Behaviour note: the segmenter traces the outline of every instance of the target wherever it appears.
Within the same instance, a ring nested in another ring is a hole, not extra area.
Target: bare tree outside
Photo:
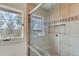
[[[10,37],[8,38],[13,37],[20,37],[22,33],[22,30],[21,32],[22,28],[22,23],[21,16],[19,16],[15,13],[14,13],[3,11],[0,10],[0,37],[2,38],[6,38]]]

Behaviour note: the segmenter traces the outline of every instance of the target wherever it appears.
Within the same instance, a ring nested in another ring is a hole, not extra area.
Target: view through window
[[[0,10],[0,39],[14,38],[17,38],[22,36],[22,23],[21,14],[11,12]]]
[[[32,27],[33,31],[32,35],[36,36],[40,36],[44,35],[44,21],[42,17],[33,16],[32,21]]]

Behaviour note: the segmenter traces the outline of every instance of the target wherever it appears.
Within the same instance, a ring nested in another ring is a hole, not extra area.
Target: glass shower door
[[[44,18],[40,16],[36,15],[31,15],[31,26],[30,24],[31,30],[30,28],[31,32],[31,34],[30,32],[31,36],[30,39],[31,37],[30,43],[30,47],[31,49],[30,54],[33,55],[37,55],[41,56],[42,55],[46,55],[46,53],[43,53],[45,52],[41,49],[45,46],[42,46],[43,42],[44,42],[42,38],[44,35]],[[34,52],[35,52],[35,53],[34,54]]]

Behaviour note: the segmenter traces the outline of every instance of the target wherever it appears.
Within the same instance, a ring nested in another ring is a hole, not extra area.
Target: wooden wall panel
[[[51,11],[50,11],[51,15],[50,18],[52,21],[59,21],[60,19],[68,18],[69,17],[69,4],[67,4],[65,3],[65,4],[58,4],[54,8],[51,9]],[[50,42],[51,42],[51,45],[52,47],[51,48],[52,55],[60,55],[63,54],[63,55],[68,55],[69,54],[69,48],[68,48],[68,40],[66,40],[64,41],[66,43],[61,47],[64,48],[64,50],[58,51],[59,50],[59,48],[55,48],[56,43],[55,42],[57,40],[53,39],[54,36],[53,36],[54,34],[51,32],[52,35],[52,37]],[[54,28],[53,27],[50,27],[51,28],[50,31],[54,31]],[[66,51],[66,53],[64,53]],[[63,45],[63,42],[62,42]],[[61,41],[61,39],[60,40]],[[53,24],[53,23],[52,23]],[[62,41],[63,41],[63,40]],[[53,41],[54,41],[54,42]],[[52,42],[53,42],[53,43]],[[60,42],[61,43],[61,42]]]
[[[79,15],[79,3],[71,3],[70,5],[69,3],[70,8],[69,12],[70,10],[70,16],[74,16]]]
[[[32,8],[35,8],[37,6],[32,3],[28,3],[27,6],[28,13],[34,9]]]
[[[69,4],[65,3],[62,4],[61,3],[59,9],[60,7],[60,19],[63,19],[69,17]]]

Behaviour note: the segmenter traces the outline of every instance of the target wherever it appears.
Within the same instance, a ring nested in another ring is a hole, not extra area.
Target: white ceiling
[[[44,3],[41,7],[46,10],[50,10],[51,8],[52,7],[53,7],[57,4],[55,3]],[[40,3],[35,3],[35,5],[38,5]]]
[[[53,3],[45,3],[47,4],[43,4],[41,7],[47,10],[50,10],[52,6],[53,7],[57,4]]]

